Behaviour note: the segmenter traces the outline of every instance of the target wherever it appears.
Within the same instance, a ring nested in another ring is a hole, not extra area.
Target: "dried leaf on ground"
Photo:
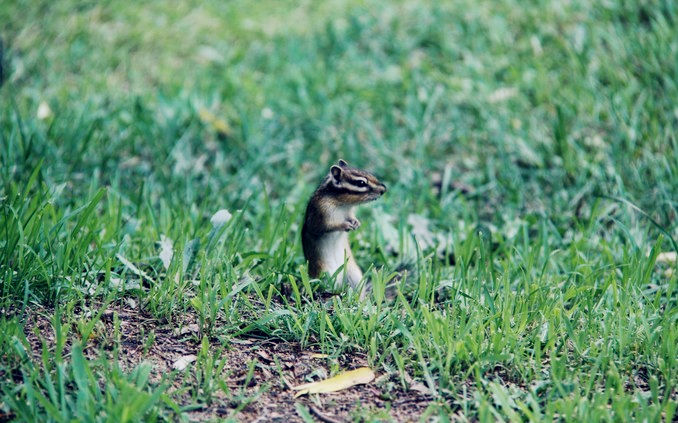
[[[173,247],[173,241],[169,238],[164,235],[161,235],[159,243],[160,249],[159,257],[162,262],[165,269],[168,269],[171,263],[174,254]]]
[[[230,212],[228,210],[224,209],[220,209],[211,217],[210,221],[213,226],[213,227],[218,228],[225,224],[226,223],[230,220],[232,216]]]
[[[405,380],[409,386],[409,390],[421,393],[428,396],[432,396],[433,392],[427,386],[420,382],[416,381],[405,371],[403,376]]]
[[[215,131],[224,135],[229,135],[231,129],[228,123],[224,119],[220,118],[205,108],[200,108],[198,111],[200,119],[202,122],[212,127]]]
[[[48,103],[44,101],[43,101],[39,104],[36,115],[39,120],[46,120],[52,117],[53,117],[53,113]]]
[[[175,336],[178,335],[184,335],[190,333],[198,333],[200,329],[198,324],[194,323],[183,326],[184,327],[174,329],[173,333]]]
[[[658,255],[656,261],[658,263],[674,263],[677,261],[678,255],[675,251],[671,251],[669,252],[663,252]]]
[[[355,385],[370,383],[375,377],[375,373],[369,368],[364,367],[342,373],[341,373],[331,378],[317,382],[309,383],[293,387],[293,389],[300,391],[295,394],[296,397],[306,394],[333,392],[349,388]]]
[[[126,258],[120,254],[116,254],[116,258],[127,268],[133,273],[138,276],[145,279],[150,282],[154,284],[154,280],[144,271],[139,269],[136,265]]]
[[[192,355],[186,355],[181,357],[175,361],[172,365],[173,368],[180,371],[184,370],[189,364],[195,361],[196,361],[197,357],[196,356],[191,354]]]

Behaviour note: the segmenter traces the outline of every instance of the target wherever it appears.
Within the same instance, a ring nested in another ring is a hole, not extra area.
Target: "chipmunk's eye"
[[[358,180],[357,182],[356,180],[356,185],[359,187],[366,187],[367,185],[367,183],[366,182],[362,180]]]

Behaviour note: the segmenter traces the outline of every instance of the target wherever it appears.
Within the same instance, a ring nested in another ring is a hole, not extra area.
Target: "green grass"
[[[5,78],[0,97],[0,411],[21,421],[174,420],[190,410],[177,397],[187,391],[195,404],[211,403],[220,390],[234,416],[259,394],[228,391],[220,375],[227,366],[203,347],[190,385],[167,390],[176,373],[161,381],[148,380],[149,365],[123,371],[114,358],[83,356],[83,344],[96,329],[106,303],[132,298],[144,313],[171,324],[187,314],[196,314],[202,336],[227,346],[234,338],[254,335],[320,350],[335,358],[363,354],[378,373],[393,373],[396,383],[379,387],[385,396],[417,380],[433,394],[426,416],[485,421],[672,421],[678,404],[678,270],[675,263],[657,262],[658,253],[675,251],[678,237],[678,8],[669,0],[610,2],[513,1],[397,2],[186,2],[181,5],[0,0],[0,36],[4,43]],[[348,293],[325,303],[318,299],[323,284],[308,279],[298,236],[305,202],[331,163],[340,157],[375,172],[390,188],[382,200],[359,211],[364,226],[350,237],[358,260],[376,288],[364,302]],[[31,358],[25,323],[38,304],[58,313],[52,325],[65,331]],[[412,263],[417,276],[405,279],[395,300],[383,299],[382,289],[402,263]],[[170,239],[174,256],[166,268],[160,258],[160,238]],[[226,225],[214,228],[209,219],[222,208],[234,215]],[[380,413],[358,406],[350,418],[380,419]],[[41,119],[36,112],[44,101],[52,114]],[[451,187],[452,180],[473,188],[467,194]],[[431,183],[435,173],[443,180],[439,193]],[[302,420],[312,415],[299,403]]]

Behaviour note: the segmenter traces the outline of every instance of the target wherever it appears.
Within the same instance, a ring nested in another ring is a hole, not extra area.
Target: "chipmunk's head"
[[[341,203],[350,204],[357,204],[375,200],[385,193],[387,189],[385,185],[378,180],[375,176],[366,171],[351,167],[345,161],[340,159],[337,163],[331,167],[328,177],[328,183],[337,200]]]

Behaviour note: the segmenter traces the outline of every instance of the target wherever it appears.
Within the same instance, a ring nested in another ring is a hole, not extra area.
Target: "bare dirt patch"
[[[152,364],[151,381],[158,383],[169,380],[171,384],[167,392],[178,405],[191,407],[187,413],[192,421],[202,421],[234,416],[241,421],[302,421],[300,413],[307,411],[317,421],[333,422],[352,420],[356,410],[366,411],[375,417],[390,421],[417,421],[432,399],[423,389],[404,389],[395,375],[379,374],[374,382],[335,393],[294,398],[294,391],[289,387],[330,376],[330,365],[341,370],[349,370],[368,365],[364,355],[341,356],[335,361],[312,355],[317,351],[302,350],[299,343],[261,337],[243,337],[226,339],[215,337],[209,339],[209,352],[217,361],[225,359],[225,364],[215,378],[214,390],[206,394],[204,380],[197,362],[190,363],[184,371],[176,371],[173,365],[181,357],[200,355],[201,345],[196,317],[189,314],[183,316],[181,321],[170,324],[157,319],[124,301],[106,306],[83,351],[88,358],[95,359],[104,355],[109,359],[117,358],[119,365],[127,371],[144,362]],[[37,363],[44,343],[49,350],[54,349],[53,310],[36,307],[28,310],[24,330]],[[67,354],[73,340],[77,338],[76,322],[71,322],[74,327],[64,349]],[[92,313],[86,310],[75,310],[74,316]]]

